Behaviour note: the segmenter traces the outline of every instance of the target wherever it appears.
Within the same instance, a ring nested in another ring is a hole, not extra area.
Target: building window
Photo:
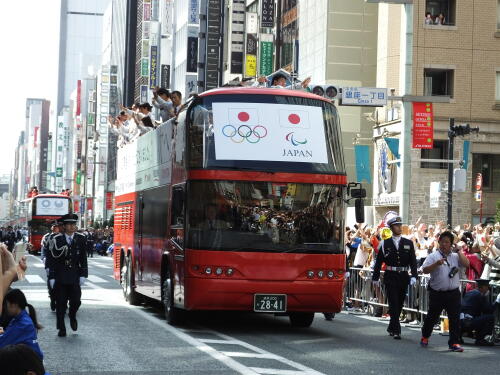
[[[448,141],[444,140],[434,140],[434,145],[433,149],[421,149],[421,159],[428,159],[447,160],[448,156]],[[421,161],[421,168],[444,169],[448,169],[448,163],[433,162]]]
[[[446,96],[453,97],[453,89],[454,71],[446,69],[424,69],[424,96]]]
[[[497,71],[496,74],[496,94],[495,99],[500,102],[500,71]]]
[[[444,25],[451,26],[455,25],[456,0],[426,0],[426,19],[428,18],[427,16],[429,13],[432,19],[432,23],[436,25]],[[430,23],[426,20],[426,24]]]
[[[482,173],[483,185],[483,190],[490,191],[500,191],[500,155],[496,154],[473,154],[473,180],[474,182],[478,173]],[[473,190],[475,190],[475,185],[473,182]]]

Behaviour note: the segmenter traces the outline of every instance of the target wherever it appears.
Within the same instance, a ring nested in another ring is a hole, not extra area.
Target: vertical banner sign
[[[188,37],[187,46],[187,66],[186,70],[187,72],[196,73],[198,68],[197,66],[198,60],[198,38],[196,37]]]
[[[261,0],[261,27],[271,28],[274,27],[274,0]]]
[[[414,102],[413,105],[413,148],[428,149],[433,149],[433,110],[432,103],[428,103]]]
[[[207,90],[215,88],[219,86],[219,66],[221,56],[220,51],[221,25],[221,0],[207,0],[207,23],[206,46],[205,82],[205,89]]]
[[[170,88],[170,83],[169,85],[170,79],[170,65],[166,64],[162,64],[161,67],[160,87],[162,87],[168,89]]]
[[[188,20],[189,25],[190,24],[198,24],[199,22],[199,0],[189,0]]]
[[[145,59],[141,59],[141,77],[149,77],[149,62],[147,58],[143,58]]]
[[[439,182],[431,182],[430,185],[430,208],[439,208],[439,203],[441,192],[441,183]]]
[[[108,210],[112,210],[114,205],[113,206],[114,197],[114,193],[112,192],[106,192],[106,209]]]
[[[260,75],[264,75],[266,76],[270,75],[273,71],[273,38],[272,34],[261,34],[260,51],[260,70],[259,68]]]
[[[79,203],[81,203],[77,200],[74,200],[73,203],[73,211],[75,212],[79,212],[79,207],[80,207]]]
[[[483,182],[482,173],[477,173],[476,178],[475,186],[476,190],[475,195],[475,199],[477,202],[481,202],[482,200],[482,184]]]
[[[158,54],[158,47],[156,46],[151,46],[150,59],[150,88],[152,89],[158,86],[157,68]]]
[[[148,86],[146,85],[141,85],[140,88],[140,102],[143,103],[148,101]]]
[[[369,145],[355,145],[354,148],[355,154],[356,174],[358,182],[363,182],[365,179],[367,183],[371,183],[370,158]]]
[[[464,141],[463,146],[463,160],[464,162],[463,169],[467,170],[468,166],[468,162],[470,145],[470,141]]]
[[[244,27],[246,6],[245,5],[245,0],[233,0],[231,19],[231,51],[230,74],[243,74],[244,39],[245,31]]]
[[[257,34],[247,34],[246,51],[246,68],[245,70],[246,76],[256,76],[257,72]]]
[[[81,80],[78,80],[77,83],[77,95],[76,112],[76,116],[79,116],[81,113]]]
[[[150,21],[151,19],[151,4],[149,3],[144,3],[143,6],[143,20],[146,21]]]
[[[86,207],[87,205],[87,210],[92,210],[93,208],[93,198],[87,198],[87,202]]]

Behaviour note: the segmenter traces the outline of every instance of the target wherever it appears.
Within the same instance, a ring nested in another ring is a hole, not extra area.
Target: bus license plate
[[[287,299],[285,294],[274,295],[268,294],[254,294],[254,312],[286,312],[286,307]]]

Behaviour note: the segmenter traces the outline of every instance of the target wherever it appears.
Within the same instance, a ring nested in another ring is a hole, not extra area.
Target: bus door
[[[185,183],[182,184],[174,185],[172,188],[171,213],[170,232],[170,239],[168,242],[168,250],[173,256],[169,257],[172,262],[170,271],[174,281],[174,290],[173,292],[175,304],[182,307],[184,304],[184,248],[185,222]]]

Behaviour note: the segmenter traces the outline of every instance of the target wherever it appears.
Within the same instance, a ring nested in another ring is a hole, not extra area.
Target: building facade
[[[406,203],[399,200],[403,190],[400,166],[385,163],[388,159],[395,158],[382,138],[390,137],[399,138],[406,127],[412,127],[412,116],[403,116],[402,108],[407,111],[412,109],[396,101],[380,112],[381,122],[373,135],[377,136],[374,168],[377,181],[375,195],[377,219],[388,209],[399,208],[403,203],[408,205],[408,222],[415,222],[420,216],[424,222],[447,221],[446,193],[448,177],[447,163],[434,161],[448,159],[448,137],[449,119],[454,118],[456,124],[469,124],[480,129],[479,135],[471,135],[455,138],[453,161],[465,161],[467,180],[465,192],[454,192],[453,197],[453,225],[480,221],[495,215],[495,204],[500,198],[500,98],[499,93],[500,73],[500,2],[475,0],[415,0],[412,5],[379,4],[379,24],[378,85],[393,88],[395,95],[409,94],[430,102],[438,98],[444,99],[448,102],[432,102],[434,119],[434,141],[432,149],[413,149],[407,151],[411,161],[409,199]],[[478,173],[482,173],[482,204],[474,199],[475,181]],[[445,19],[443,24],[430,24],[425,21],[427,12],[434,18],[442,13]],[[399,154],[405,152],[400,142]],[[454,162],[454,168],[460,168],[459,162]],[[434,187],[431,200],[431,182]]]

